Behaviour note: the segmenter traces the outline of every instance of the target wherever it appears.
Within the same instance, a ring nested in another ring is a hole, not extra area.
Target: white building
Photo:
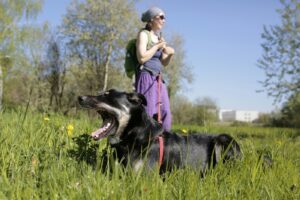
[[[226,122],[237,121],[248,122],[252,122],[257,119],[259,118],[259,112],[257,111],[251,111],[233,110],[220,110],[219,116],[220,120],[221,121]]]

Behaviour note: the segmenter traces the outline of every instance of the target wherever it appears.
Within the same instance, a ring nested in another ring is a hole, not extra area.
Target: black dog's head
[[[80,105],[84,107],[94,109],[102,116],[103,122],[101,128],[92,133],[92,137],[96,140],[99,140],[105,137],[109,137],[113,143],[117,143],[120,139],[120,137],[127,126],[131,117],[132,113],[139,109],[143,109],[143,105],[147,104],[146,100],[144,96],[138,93],[130,93],[122,92],[112,89],[101,93],[97,96],[79,96],[78,99]]]

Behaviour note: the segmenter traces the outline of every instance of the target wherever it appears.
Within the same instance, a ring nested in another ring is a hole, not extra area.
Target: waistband
[[[152,76],[157,76],[161,73],[160,72],[159,70],[158,72],[150,68],[143,65],[141,65],[139,69],[141,71],[145,71],[149,72]]]

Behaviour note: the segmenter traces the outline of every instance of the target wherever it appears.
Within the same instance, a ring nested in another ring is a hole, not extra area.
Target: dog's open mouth
[[[99,140],[105,137],[114,133],[115,133],[116,129],[117,129],[117,125],[116,121],[117,121],[114,116],[114,115],[106,111],[100,110],[98,112],[101,116],[103,120],[102,126],[97,130],[92,133],[91,135],[95,140]]]

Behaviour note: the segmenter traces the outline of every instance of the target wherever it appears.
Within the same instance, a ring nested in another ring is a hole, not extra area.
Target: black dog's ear
[[[147,106],[147,101],[145,97],[143,97],[145,96],[139,93],[129,93],[128,96],[128,100],[134,103],[141,104]]]

